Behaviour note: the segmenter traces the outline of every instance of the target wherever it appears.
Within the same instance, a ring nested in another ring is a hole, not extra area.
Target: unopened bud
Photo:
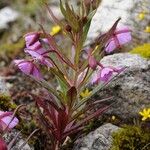
[[[71,32],[72,29],[70,25],[66,25],[65,29],[66,29],[67,32]]]
[[[97,62],[95,58],[93,56],[89,56],[89,66],[94,70],[95,70],[97,66]]]
[[[84,24],[86,24],[88,20],[86,16],[82,18],[83,25]]]

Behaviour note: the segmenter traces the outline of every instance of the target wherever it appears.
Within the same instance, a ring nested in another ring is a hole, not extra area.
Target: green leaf
[[[84,42],[86,40],[87,36],[91,23],[92,19],[96,12],[96,10],[93,11],[89,14],[87,18],[88,18],[88,22],[86,24],[84,28],[83,36]]]
[[[65,4],[66,9],[65,9],[61,0],[60,1],[60,7],[61,11],[65,18],[68,22],[74,31],[77,32],[79,28],[79,25],[77,17],[73,9],[71,9],[67,1]]]
[[[64,79],[64,74],[60,71],[53,68],[50,68],[51,73],[53,74],[61,80],[62,83],[63,81],[63,84],[67,87],[69,87],[69,85],[65,78]]]
[[[67,15],[66,12],[65,8],[64,8],[61,0],[60,1],[60,9],[65,18],[66,18]]]
[[[67,92],[68,87],[61,79],[57,77],[58,84],[60,85],[61,91],[62,92],[65,97]]]

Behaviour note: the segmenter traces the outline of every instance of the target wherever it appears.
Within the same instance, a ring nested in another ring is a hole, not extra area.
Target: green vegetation
[[[15,5],[20,7],[17,8],[20,9],[22,12],[31,16],[34,15],[36,15],[36,12],[40,10],[39,9],[44,5],[45,2],[46,4],[47,0],[27,0],[25,1],[15,0]]]
[[[0,95],[0,110],[8,111],[9,110],[13,110],[17,107],[15,103],[14,105],[11,101],[11,100],[10,96],[4,95]]]
[[[140,128],[141,127],[133,126],[125,126],[125,127],[119,130],[113,134],[113,142],[111,150],[149,150],[150,148],[150,132],[148,130]]]
[[[0,55],[3,59],[4,58],[7,56],[7,58],[14,58],[20,51],[24,46],[25,44],[23,39],[20,39],[17,43],[14,43],[10,44],[6,43],[0,45]]]
[[[131,51],[132,54],[138,54],[145,58],[146,58],[150,59],[150,43],[146,43],[137,47],[132,50]]]

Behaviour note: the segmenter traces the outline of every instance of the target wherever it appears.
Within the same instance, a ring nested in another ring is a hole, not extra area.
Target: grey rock
[[[87,135],[84,137],[79,139],[75,142],[75,146],[74,146],[73,150],[109,150],[109,149],[111,146],[112,140],[112,136],[111,136],[113,132],[117,131],[120,128],[116,126],[109,123],[104,125],[103,125],[95,130],[96,131],[91,132]]]
[[[7,29],[8,27],[8,23],[16,21],[16,20],[19,16],[18,12],[9,7],[5,7],[1,9],[0,12],[0,20],[1,18],[0,25],[0,30]]]
[[[25,141],[20,133],[19,136],[17,138],[15,143],[11,149],[12,150],[19,150],[19,148]],[[4,138],[7,144],[19,133],[17,130],[13,129],[13,130],[5,135]],[[24,144],[26,145],[21,149],[24,150],[32,150],[32,149],[28,144]]]
[[[9,95],[9,90],[7,86],[7,85],[2,77],[0,77],[0,94]]]
[[[106,113],[111,115],[115,115],[123,119],[128,119],[136,117],[138,117],[138,112],[142,109],[150,106],[150,61],[143,58],[138,55],[134,54],[124,53],[119,53],[121,54],[116,54],[104,57],[101,62],[104,66],[111,66],[115,67],[124,66],[128,67],[121,75],[102,91],[98,93],[95,97],[97,99],[101,97],[114,96],[114,101],[116,102]]]

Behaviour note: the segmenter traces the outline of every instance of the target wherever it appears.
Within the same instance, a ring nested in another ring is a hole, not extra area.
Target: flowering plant
[[[84,44],[86,40],[88,31],[89,30],[92,18],[95,12],[92,2],[88,3],[85,1],[82,2],[80,10],[80,13],[76,13],[72,7],[66,1],[65,5],[61,0],[60,3],[60,8],[65,20],[64,22],[60,22],[54,15],[52,11],[46,6],[51,16],[59,27],[59,31],[62,30],[68,38],[70,38],[72,47],[70,47],[70,51],[67,56],[64,54],[62,49],[55,40],[54,35],[56,34],[50,34],[45,31],[43,26],[41,24],[41,31],[29,33],[25,35],[26,48],[24,49],[25,53],[32,57],[28,59],[14,60],[14,62],[22,72],[28,75],[36,80],[44,89],[41,94],[37,95],[32,94],[35,99],[38,110],[41,123],[50,137],[51,141],[52,149],[56,150],[59,149],[64,142],[67,136],[80,130],[83,129],[83,125],[93,118],[98,116],[110,107],[106,105],[100,108],[95,112],[86,117],[85,114],[86,111],[90,111],[95,105],[105,100],[98,100],[90,103],[89,99],[98,91],[104,86],[108,84],[112,80],[113,74],[118,74],[124,70],[124,68],[114,68],[110,66],[104,66],[100,63],[100,59],[104,56],[105,53],[109,53],[113,52],[116,48],[120,48],[123,44],[128,43],[131,39],[131,31],[127,27],[120,29],[116,28],[120,19],[120,18],[116,21],[112,27],[108,32],[98,36],[92,46],[85,49]],[[54,83],[46,81],[41,69],[42,67],[46,68],[51,74],[53,74],[57,82],[57,87],[56,82]],[[88,84],[90,83],[95,85],[93,90],[89,92],[86,90],[87,94],[83,94]],[[83,57],[83,51],[86,55],[86,58]],[[108,101],[111,97],[104,99]],[[87,9],[87,5],[92,9]]]

